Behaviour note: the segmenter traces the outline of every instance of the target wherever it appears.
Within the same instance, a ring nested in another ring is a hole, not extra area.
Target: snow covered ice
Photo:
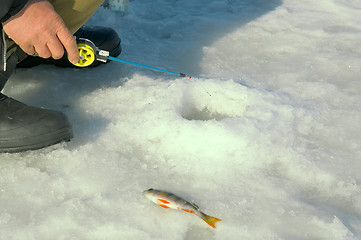
[[[120,58],[153,66],[190,74],[193,79],[183,78],[115,62],[91,69],[62,69],[44,65],[29,69],[18,69],[5,88],[5,94],[31,105],[40,106],[65,112],[73,124],[75,138],[70,142],[31,152],[0,155],[0,239],[68,239],[115,239],[213,239],[250,239],[254,240],[275,239],[289,240],[302,239],[352,240],[361,238],[361,93],[361,32],[360,1],[352,0],[282,0],[198,0],[190,1],[162,0],[146,1],[134,0],[129,2],[128,14],[121,14],[101,7],[88,24],[111,26],[122,36],[123,52]],[[160,208],[143,197],[142,192],[149,188],[167,190],[196,203],[206,213],[223,219],[214,230],[194,215]]]

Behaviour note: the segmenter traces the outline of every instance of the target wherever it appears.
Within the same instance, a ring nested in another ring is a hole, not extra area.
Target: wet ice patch
[[[120,12],[124,14],[128,11],[129,0],[105,0],[103,4],[103,7],[106,8],[111,9],[109,10]]]
[[[223,119],[243,116],[249,105],[247,97],[247,92],[245,87],[235,83],[233,81],[225,82],[221,84],[211,80],[202,80],[198,79],[190,83],[190,86],[185,89],[182,101],[183,105],[180,111],[183,118],[189,120],[200,120],[205,121],[214,119],[218,121]]]

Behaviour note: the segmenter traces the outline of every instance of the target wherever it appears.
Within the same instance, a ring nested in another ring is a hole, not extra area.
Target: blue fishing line
[[[152,69],[154,70],[166,72],[171,74],[178,75],[182,77],[186,77],[186,75],[182,73],[178,73],[176,72],[170,71],[163,69],[149,66],[133,62],[117,58],[110,56],[109,55],[108,59],[111,60],[119,62],[126,63],[142,67]]]

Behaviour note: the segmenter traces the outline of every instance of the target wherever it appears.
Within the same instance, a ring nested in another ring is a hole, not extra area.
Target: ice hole
[[[182,116],[183,118],[191,121],[194,120],[206,121],[211,120],[216,120],[218,121],[224,119],[232,117],[225,114],[214,112],[209,111],[207,107],[206,107],[202,109],[201,110],[196,108],[192,108],[182,114]]]

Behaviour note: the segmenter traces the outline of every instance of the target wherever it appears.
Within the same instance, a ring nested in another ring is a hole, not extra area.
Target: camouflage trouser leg
[[[73,34],[92,16],[102,3],[105,0],[48,0],[54,7],[57,13],[61,16],[69,30]],[[6,40],[7,52],[7,66],[5,72],[2,67],[0,70],[0,92],[11,75],[15,68],[18,61],[18,57],[14,53],[18,48],[16,44],[12,40],[7,38]]]
[[[105,0],[49,0],[54,7],[57,13],[61,16],[71,33],[73,34],[92,16],[102,3]]]

